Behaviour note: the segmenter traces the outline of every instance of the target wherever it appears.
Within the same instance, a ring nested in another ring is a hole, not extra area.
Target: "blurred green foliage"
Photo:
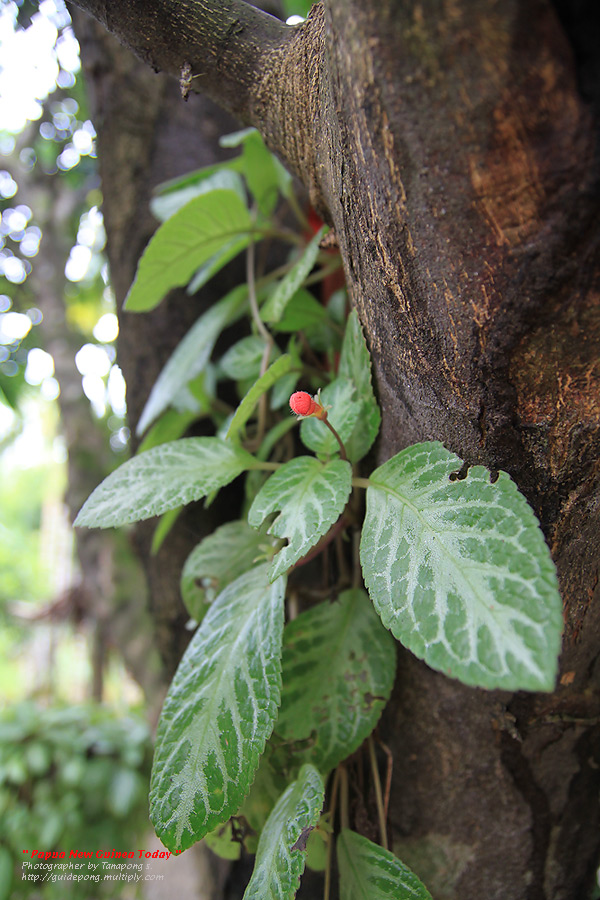
[[[10,478],[3,479],[0,485],[0,619],[4,618],[7,604],[11,602],[39,602],[49,600],[52,588],[49,584],[47,567],[44,563],[41,551],[41,520],[43,499],[48,496],[48,484],[53,485],[58,493],[64,479],[63,466],[57,463],[51,463],[43,466],[20,469],[15,467],[10,470]]]
[[[140,841],[148,828],[148,810],[147,799],[151,754],[149,731],[143,720],[131,716],[123,718],[97,705],[44,709],[26,701],[0,713],[0,897],[12,900],[50,900],[67,897],[73,900],[88,898],[92,889],[95,897],[110,896],[111,888],[123,891],[123,882],[62,881],[38,883],[21,879],[21,869],[25,850],[65,851],[67,862],[70,850],[94,850],[93,863],[98,864],[95,851],[116,849],[121,852],[140,849],[143,845]],[[12,888],[6,881],[12,874]]]
[[[300,15],[306,18],[313,4],[313,0],[283,0],[283,6],[286,18],[293,15]]]

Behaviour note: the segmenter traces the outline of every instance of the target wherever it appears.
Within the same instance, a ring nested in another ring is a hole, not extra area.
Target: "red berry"
[[[316,405],[312,397],[307,392],[299,391],[291,395],[289,402],[292,411],[297,415],[306,416],[313,413]]]

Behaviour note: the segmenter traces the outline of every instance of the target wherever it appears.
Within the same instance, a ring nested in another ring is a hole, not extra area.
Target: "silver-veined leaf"
[[[246,521],[239,520],[226,523],[202,540],[189,555],[183,567],[180,586],[183,601],[189,613],[196,621],[200,621],[206,611],[206,604],[211,602],[226,586],[257,564],[257,558],[261,553],[261,546],[268,540],[263,533],[251,527]],[[264,557],[264,546],[262,552]]]
[[[268,533],[288,541],[275,557],[269,575],[273,579],[284,573],[310,550],[338,519],[345,507],[351,491],[351,465],[340,459],[324,463],[312,457],[298,457],[283,465],[268,479],[255,498],[248,514],[248,522],[255,527],[259,527],[267,516],[275,512],[279,513],[269,528]]]
[[[535,515],[508,475],[502,471],[492,484],[489,471],[479,465],[471,468],[464,479],[450,479],[462,467],[462,461],[437,442],[414,445],[398,454],[372,473],[367,491],[367,509],[361,542],[361,559],[365,583],[385,626],[407,647],[433,667],[470,685],[511,690],[553,690],[562,628],[562,607],[554,566]]]
[[[150,790],[151,819],[161,840],[172,851],[186,849],[236,812],[249,789],[262,752],[272,729],[280,696],[280,658],[283,621],[284,579],[268,584],[266,565],[247,572],[227,587],[211,606],[186,651],[170,687],[159,721]]]
[[[349,829],[343,829],[337,840],[337,855],[340,878],[340,900],[432,900],[430,893],[414,873],[391,852]]]
[[[395,675],[396,647],[392,636],[385,630],[364,590],[355,589],[342,592],[338,601],[322,603],[302,613],[287,625],[284,631],[282,666],[282,702],[275,728],[277,735],[293,742],[306,741],[306,749],[300,751],[300,758],[315,765],[324,774],[356,750],[373,730],[390,695]]]
[[[75,526],[102,527],[119,526],[160,515],[169,510],[192,502],[229,483],[243,471],[254,467],[255,459],[242,448],[214,437],[198,437],[182,439],[161,444],[128,460],[108,476],[93,492],[84,504],[75,521]]]
[[[317,823],[323,806],[324,788],[322,779],[318,771],[311,765],[304,765],[300,771],[297,780],[290,785],[276,803],[266,822],[260,837],[253,873],[242,900],[293,900],[299,887],[301,874],[304,870],[306,853],[305,849],[308,836]]]

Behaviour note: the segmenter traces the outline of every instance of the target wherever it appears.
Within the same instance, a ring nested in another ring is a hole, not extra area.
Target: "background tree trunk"
[[[371,346],[383,414],[380,461],[416,440],[439,439],[469,462],[508,470],[536,509],[558,567],[565,607],[565,633],[559,685],[554,695],[513,695],[467,688],[432,671],[401,649],[397,687],[380,729],[395,758],[391,818],[394,851],[424,879],[436,900],[579,900],[590,895],[599,854],[600,710],[598,653],[600,505],[598,501],[600,398],[598,68],[585,46],[600,21],[597,3],[552,4],[547,0],[424,0],[420,2],[333,0],[315,8],[308,24],[277,44],[270,31],[256,85],[248,84],[247,46],[239,46],[247,106],[241,117],[258,125],[285,160],[299,171],[316,204],[335,227],[349,287]],[[95,30],[91,47],[81,47],[96,93],[111,270],[117,296],[122,301],[151,228],[146,201],[153,184],[197,164],[198,141],[189,136],[200,119],[218,122],[205,105],[177,102],[177,85],[159,87],[120,55],[109,65],[91,59],[103,40]],[[134,423],[167,352],[200,311],[195,301],[173,297],[148,316],[122,316],[121,355]],[[172,639],[180,623],[175,570],[186,554],[171,545],[168,559],[149,563],[162,649],[170,669],[182,650]],[[170,31],[153,59],[167,60],[172,73],[188,59],[198,73],[204,47]],[[83,2],[119,33],[121,9],[137,5]],[[198,15],[215,4],[201,2],[185,6]],[[207,90],[217,93],[219,79],[208,79]],[[127,42],[136,47],[130,16]],[[236,79],[235,65],[222,78]],[[145,43],[141,24],[138,53]],[[202,303],[213,302],[209,287]]]
[[[209,101],[195,95],[184,105],[178,84],[142,65],[91,18],[73,9],[73,23],[80,45],[91,109],[98,135],[98,151],[110,273],[119,311],[118,357],[127,385],[128,417],[135,451],[135,429],[151,387],[175,346],[203,311],[243,279],[243,264],[232,268],[205,288],[201,295],[190,297],[183,290],[175,291],[152,313],[141,315],[121,312],[121,307],[135,274],[137,261],[158,223],[148,208],[154,187],[167,180],[223,158],[226,154],[217,144],[221,135],[237,129],[235,121]],[[188,618],[180,598],[179,577],[184,562],[192,547],[215,526],[208,520],[204,525],[195,508],[185,510],[163,549],[153,556],[150,549],[156,521],[142,523],[135,527],[132,538],[145,569],[156,638],[164,666],[165,685],[169,681],[191,636],[184,626]]]

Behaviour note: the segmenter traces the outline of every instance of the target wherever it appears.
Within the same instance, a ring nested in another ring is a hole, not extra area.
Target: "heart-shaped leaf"
[[[339,518],[348,500],[351,489],[351,466],[347,461],[335,460],[325,464],[312,457],[299,457],[282,466],[265,483],[255,498],[249,511],[248,520],[252,526],[259,527],[266,517],[279,510],[279,514],[270,527],[268,533],[288,540],[288,544],[276,555],[268,576],[273,579],[284,573],[308,552]]]
[[[300,749],[300,758],[315,765],[321,772],[326,773],[358,748],[374,728],[391,693],[395,674],[396,648],[392,637],[383,627],[366,593],[359,589],[344,591],[338,601],[322,603],[302,613],[285,627],[282,662],[282,702],[275,729],[278,735],[292,742],[306,742],[306,749]]]
[[[437,442],[409,446],[373,472],[369,479],[366,516],[361,541],[361,559],[366,586],[383,622],[401,642],[431,666],[468,684],[493,689],[550,691],[554,688],[562,627],[562,607],[554,566],[535,515],[508,475],[502,471],[492,484],[489,471],[479,466],[471,468],[464,479],[451,479],[461,468],[463,462]]]
[[[181,592],[184,603],[190,615],[197,621],[201,621],[209,603],[230,583],[257,564],[256,560],[261,552],[261,545],[267,540],[264,534],[251,527],[246,521],[239,520],[226,523],[201,541],[187,558],[181,576]]]

